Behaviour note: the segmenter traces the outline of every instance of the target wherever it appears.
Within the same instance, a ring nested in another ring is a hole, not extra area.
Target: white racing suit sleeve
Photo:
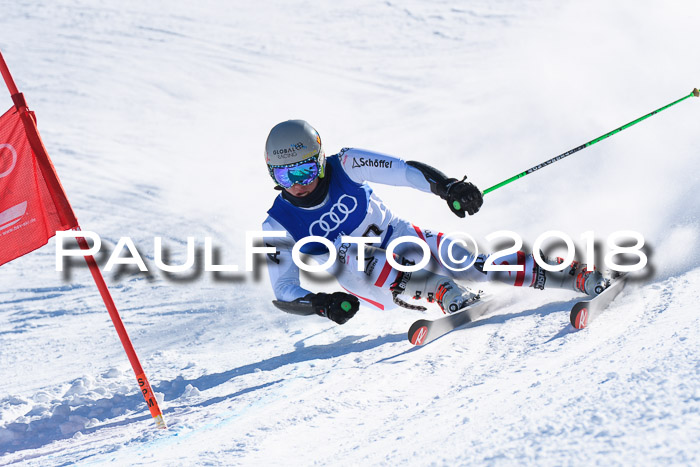
[[[267,254],[267,267],[271,283],[276,299],[283,301],[291,301],[305,296],[311,292],[301,287],[299,275],[299,269],[292,259],[292,249],[294,245],[294,240],[288,232],[286,237],[268,238],[264,240],[266,246],[276,248],[275,253],[271,253]],[[263,231],[287,231],[284,227],[269,216],[263,224]]]
[[[371,182],[395,186],[405,186],[414,188],[424,192],[431,192],[430,184],[422,173],[414,167],[407,165],[406,161],[396,157],[366,150],[353,148],[345,148],[338,154],[344,170],[352,180],[358,183]]]

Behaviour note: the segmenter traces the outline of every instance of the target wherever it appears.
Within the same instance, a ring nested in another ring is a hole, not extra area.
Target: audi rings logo
[[[2,143],[0,146],[0,170],[2,170],[3,152],[4,149],[8,149],[12,156],[12,160],[8,168],[4,171],[0,172],[0,179],[10,174],[14,170],[17,160],[17,153],[14,147],[10,144]]]
[[[343,194],[327,213],[323,214],[319,219],[312,223],[309,229],[309,235],[314,236],[321,236],[327,238],[329,234],[339,228],[341,224],[347,220],[350,213],[354,212],[358,206],[358,202],[355,197]]]

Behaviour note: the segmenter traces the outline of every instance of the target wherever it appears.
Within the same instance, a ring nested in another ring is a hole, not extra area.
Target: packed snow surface
[[[205,237],[212,237],[220,263],[244,265],[245,231],[258,229],[275,195],[261,156],[267,132],[277,121],[305,118],[320,131],[329,155],[346,146],[362,147],[428,163],[455,177],[466,173],[482,190],[700,88],[698,2],[505,0],[369,2],[124,1],[113,3],[60,0],[39,2],[0,2],[0,50],[38,119],[39,129],[83,229],[99,233],[105,245],[102,265],[121,236],[131,237],[151,269],[147,275],[130,266],[104,274],[161,406],[170,429],[156,431],[123,350],[85,265],[73,259],[64,273],[55,271],[55,242],[0,268],[0,465],[124,464],[319,465],[621,465],[700,464],[700,201],[700,99],[692,98],[562,161],[487,195],[481,213],[461,221],[437,197],[405,188],[373,187],[395,213],[429,229],[469,232],[488,248],[485,235],[504,228],[519,233],[529,246],[544,231],[563,230],[582,247],[581,233],[594,230],[601,255],[611,232],[634,229],[644,235],[650,265],[587,330],[576,332],[568,322],[568,311],[578,297],[573,292],[493,289],[503,303],[499,310],[420,349],[408,344],[406,330],[423,313],[401,309],[383,312],[367,307],[343,327],[321,318],[289,316],[274,308],[265,271],[214,274],[198,269],[170,276],[154,268],[154,237],[162,237],[173,263],[184,262],[187,236],[195,237],[200,254]],[[303,278],[313,290],[335,290],[333,282]]]

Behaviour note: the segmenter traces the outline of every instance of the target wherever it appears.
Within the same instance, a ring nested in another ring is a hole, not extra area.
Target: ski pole
[[[637,119],[610,132],[548,160],[497,184],[483,191],[484,195],[538,170],[562,159],[607,138],[632,126],[670,107],[692,96],[699,97],[700,92],[696,87],[691,93],[671,103],[660,108]]]

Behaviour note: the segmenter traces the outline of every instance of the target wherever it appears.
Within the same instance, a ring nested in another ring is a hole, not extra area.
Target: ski
[[[611,285],[606,288],[603,292],[598,295],[587,300],[577,302],[572,308],[570,315],[570,321],[574,328],[579,329],[584,329],[598,316],[602,313],[620,292],[624,289],[627,278],[627,274],[614,279]]]
[[[408,339],[413,345],[420,346],[430,342],[467,323],[474,321],[495,307],[494,301],[490,299],[480,299],[461,311],[432,320],[426,319],[422,319],[415,321],[409,329],[408,334]]]

